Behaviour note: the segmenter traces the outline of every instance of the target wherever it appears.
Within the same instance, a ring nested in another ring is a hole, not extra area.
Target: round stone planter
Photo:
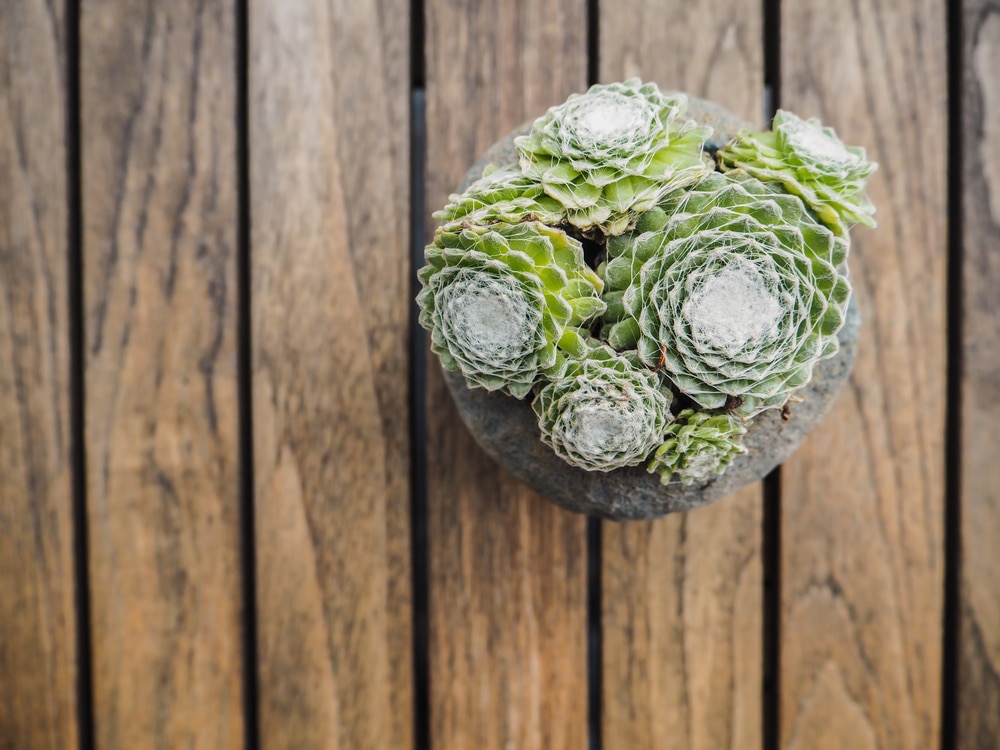
[[[521,401],[500,393],[468,388],[461,373],[445,371],[445,379],[462,419],[480,446],[509,472],[553,502],[569,510],[615,520],[658,518],[670,513],[690,510],[720,499],[747,484],[761,479],[792,454],[802,440],[827,410],[848,377],[855,357],[860,318],[856,302],[852,300],[845,325],[838,334],[841,349],[835,356],[817,363],[811,383],[800,389],[785,409],[770,409],[753,418],[742,441],[749,453],[738,456],[722,475],[702,484],[660,483],[659,477],[640,466],[606,472],[588,471],[568,465],[541,441],[537,422],[528,399]],[[715,104],[691,97],[687,114],[701,123],[713,126],[714,134],[705,149],[715,150],[749,124]],[[515,165],[517,161],[513,145],[514,137],[530,131],[530,122],[492,146],[467,173],[459,189],[459,193],[480,177],[486,164]]]

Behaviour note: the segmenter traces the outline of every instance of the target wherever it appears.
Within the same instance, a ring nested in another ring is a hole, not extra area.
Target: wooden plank
[[[429,546],[431,741],[435,748],[584,748],[587,734],[585,519],[557,509],[506,474],[475,445],[456,414],[435,357],[431,356],[428,379],[428,528]],[[586,86],[585,3],[581,0],[556,0],[544,4],[517,0],[427,0],[427,210],[440,207],[481,152],[515,127]]]
[[[1000,358],[1000,210],[1000,4],[995,0],[970,0],[964,4],[962,121],[963,249],[963,347],[961,433],[961,586],[956,729],[958,750],[1000,747],[1000,553],[1000,464],[997,460],[1000,443],[1000,379],[997,368]]]
[[[250,4],[250,103],[251,143],[253,376],[261,742],[263,748],[406,748],[412,745],[409,537],[408,322],[410,304],[408,195],[408,3],[398,0],[359,4],[349,0],[252,0]]]
[[[69,396],[68,248],[66,150],[66,30],[63,4],[28,0],[0,3],[0,399],[0,739],[0,748],[77,748],[76,635],[74,607]]]
[[[84,0],[81,7],[81,65],[85,334],[85,417],[88,518],[93,626],[95,730],[100,748],[241,748],[243,744],[236,327],[235,27],[232,3],[216,0],[193,3],[163,3],[152,0]]]
[[[782,105],[803,116],[817,116],[834,127],[847,143],[864,145],[880,166],[870,185],[880,227],[873,231],[858,227],[852,235],[851,276],[864,321],[858,358],[848,389],[782,472],[782,612],[780,736],[784,748],[932,748],[939,744],[943,572],[946,246],[945,235],[946,73],[944,4],[933,0],[861,0],[849,4],[808,0],[782,4]]]
[[[748,749],[761,747],[762,630],[761,483],[757,483],[714,505],[695,512],[651,522],[603,525],[603,738],[614,748]],[[756,124],[762,119],[763,103],[761,10],[758,5],[730,0],[693,3],[646,0],[604,0],[600,17],[601,80],[610,81],[636,76],[657,82],[664,90],[677,89],[716,101]]]

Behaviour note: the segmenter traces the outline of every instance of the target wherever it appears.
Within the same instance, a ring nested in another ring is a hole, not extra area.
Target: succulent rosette
[[[461,222],[484,225],[500,222],[513,224],[525,221],[537,221],[555,226],[566,219],[566,212],[561,203],[545,193],[540,182],[525,176],[516,168],[488,170],[463,193],[451,195],[445,208],[434,213],[433,217],[446,224]]]
[[[530,133],[514,140],[523,174],[536,182],[565,208],[568,223],[591,234],[617,235],[626,230],[639,214],[653,207],[667,192],[694,181],[712,169],[702,154],[702,145],[712,131],[683,116],[688,101],[683,94],[664,95],[654,84],[642,84],[637,78],[625,82],[593,86],[584,94],[573,95],[563,104],[552,108],[535,122]]]
[[[836,334],[843,324],[852,287],[839,269],[846,259],[848,244],[812,216],[799,198],[741,173],[713,173],[686,191],[669,196],[631,234],[608,240],[608,260],[601,269],[606,283],[608,307],[601,336],[617,349],[638,348],[638,356],[646,366],[661,369],[679,390],[705,409],[727,408],[745,417],[785,404],[790,394],[810,380],[815,362],[838,351]]]
[[[772,131],[744,131],[718,152],[718,160],[723,169],[739,169],[763,181],[778,181],[788,192],[800,197],[818,217],[838,235],[846,237],[850,226],[857,223],[874,228],[874,206],[865,194],[867,179],[877,168],[877,164],[867,160],[863,148],[846,146],[831,128],[824,127],[817,119],[805,120],[787,111],[779,110],[774,118]]]
[[[563,375],[550,381],[538,393],[532,404],[537,417],[542,439],[558,455],[570,464],[589,471],[607,471],[640,463],[660,444],[671,417],[670,406],[673,397],[657,374],[641,366],[634,356],[617,354],[607,346],[596,346],[584,358],[570,361]]]
[[[705,481],[715,475],[722,474],[736,456],[748,452],[740,442],[747,429],[740,420],[726,413],[715,413],[685,409],[678,414],[675,420],[668,426],[665,439],[655,452],[647,467],[649,473],[659,473],[663,484],[667,484],[675,478],[684,484]]]
[[[586,265],[580,243],[563,232],[535,221],[513,225],[455,226],[439,229],[432,244],[425,248],[426,264],[417,275],[423,287],[417,297],[420,323],[431,332],[431,345],[445,369],[462,371],[469,386],[506,391],[518,398],[524,398],[540,375],[559,376],[569,356],[582,356],[587,348],[579,327],[604,311],[605,305],[600,296],[603,284],[598,275]]]

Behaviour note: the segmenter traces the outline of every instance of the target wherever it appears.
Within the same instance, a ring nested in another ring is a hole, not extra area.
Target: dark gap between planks
[[[416,272],[423,264],[425,197],[426,130],[424,89],[415,87],[411,93],[410,112],[410,247],[411,251],[410,296],[410,362],[409,389],[411,465],[411,553],[414,743],[415,750],[430,750],[429,624],[429,582],[427,516],[427,455],[426,370],[427,364],[425,334],[417,321],[418,311],[415,299],[419,287]],[[422,46],[423,34],[413,42]],[[419,8],[422,4],[417,0],[413,4]],[[414,61],[423,55],[414,53]]]
[[[762,666],[762,750],[778,750],[780,745],[781,591],[781,470],[778,466],[763,481],[762,565],[763,569]],[[763,63],[764,93],[764,120],[768,128],[776,111],[781,105],[781,0],[762,0]]]
[[[947,4],[946,26],[948,111],[947,116],[948,140],[947,165],[947,301],[946,316],[947,350],[945,440],[945,481],[943,629],[942,633],[941,750],[951,750],[956,746],[961,580],[961,424],[962,340],[963,206],[962,94],[963,62],[963,2],[953,0]]]
[[[586,526],[587,575],[586,607],[587,627],[587,698],[588,750],[601,750],[603,745],[602,729],[603,659],[601,548],[602,520],[588,516]],[[598,82],[600,74],[600,0],[586,0],[586,27],[587,81],[588,87]]]
[[[91,750],[95,747],[91,615],[91,605],[89,593],[89,559],[86,496],[86,479],[84,419],[84,361],[82,223],[82,165],[80,71],[80,0],[68,0],[65,9],[66,122],[67,220],[68,333],[69,337],[69,397],[70,451],[74,586],[77,668],[76,682],[78,743],[81,750]]]
[[[242,672],[244,688],[243,699],[245,746],[248,750],[257,750],[260,746],[259,699],[259,682],[257,666],[257,622],[253,440],[251,274],[251,205],[249,119],[249,29],[247,0],[237,0],[235,11],[236,19],[236,110],[237,208],[237,375],[239,438],[238,450],[239,470],[239,537],[241,572],[242,616]]]

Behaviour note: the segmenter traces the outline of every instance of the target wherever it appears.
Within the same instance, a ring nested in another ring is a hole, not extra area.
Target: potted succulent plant
[[[790,453],[827,407],[850,370],[859,322],[848,279],[849,228],[856,223],[874,226],[864,183],[877,166],[817,122],[779,110],[771,131],[759,132],[716,105],[635,80],[591,87],[490,148],[436,218],[441,221],[420,273],[419,313],[464,420],[480,444],[514,474],[566,508],[610,518],[648,518],[700,506],[764,475]]]

